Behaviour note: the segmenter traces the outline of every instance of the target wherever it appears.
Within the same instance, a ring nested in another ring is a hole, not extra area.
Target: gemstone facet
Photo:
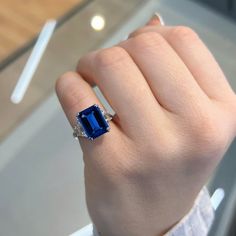
[[[81,125],[84,130],[84,131],[88,138],[93,140],[94,139],[109,131],[109,125],[102,112],[98,105],[94,105],[78,113],[76,117],[77,118],[77,122]]]

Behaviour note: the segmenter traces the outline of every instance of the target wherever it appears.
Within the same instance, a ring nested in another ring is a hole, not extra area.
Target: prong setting
[[[103,110],[96,104],[94,105],[89,107],[82,111],[77,113],[76,118],[76,124],[74,127],[74,131],[73,135],[75,139],[79,139],[77,138],[82,137],[89,139],[89,140],[93,140],[98,137],[110,131],[109,121],[112,119],[112,115],[108,113]]]

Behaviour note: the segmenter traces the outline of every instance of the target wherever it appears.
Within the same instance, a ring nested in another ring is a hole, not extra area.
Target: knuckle
[[[66,88],[68,84],[67,81],[68,83],[68,78],[74,77],[77,76],[75,72],[69,71],[63,74],[56,80],[55,87],[56,92],[59,93]]]
[[[78,107],[84,107],[84,104],[87,104],[87,102],[90,98],[89,93],[85,92],[87,91],[80,90],[79,91],[77,87],[71,87],[67,89],[69,89],[69,93],[65,92],[62,97],[64,99],[64,103],[66,103],[67,108],[68,112],[70,111],[77,110]]]
[[[71,104],[70,103],[71,107],[72,107],[77,104],[81,103],[85,100],[90,97],[90,95],[87,91],[87,90],[83,89],[85,90],[78,90],[78,88],[74,86],[72,87],[70,87],[70,91],[68,95],[66,96],[70,96]]]
[[[110,67],[114,66],[127,59],[128,55],[128,53],[122,47],[116,46],[115,47],[104,49],[103,49],[98,52],[97,53],[94,59],[94,62],[96,66],[101,67]]]
[[[159,33],[155,32],[146,32],[136,36],[133,40],[134,46],[138,47],[136,48],[147,49],[152,49],[158,47],[163,43],[164,43],[164,39]]]
[[[142,28],[137,29],[130,34],[129,37],[129,38],[134,37],[135,37],[142,34],[147,32],[147,28],[146,27],[142,27]]]
[[[170,32],[170,34],[169,36],[171,40],[188,40],[190,42],[198,39],[199,38],[197,33],[191,28],[186,26],[176,26],[178,27],[174,27]]]
[[[79,106],[84,106],[82,105],[87,103],[85,102],[90,99],[90,93],[88,93],[87,87],[84,87],[87,85],[79,84],[83,86],[83,89],[78,89],[78,82],[77,77],[78,79],[78,74],[74,72],[67,72],[62,75],[59,78],[56,82],[55,86],[56,92],[60,101],[65,105],[63,105],[69,113],[70,111]]]
[[[194,136],[194,142],[198,144],[196,145],[202,149],[200,150],[204,149],[208,152],[212,152],[216,155],[224,148],[227,142],[227,136],[224,131],[224,129],[219,121],[210,115],[206,116],[207,115],[202,115],[195,124],[193,138]]]

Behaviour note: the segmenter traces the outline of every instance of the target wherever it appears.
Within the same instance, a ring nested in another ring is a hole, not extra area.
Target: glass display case
[[[98,0],[94,1],[90,0],[81,7],[72,12],[56,29],[32,81],[22,102],[17,105],[10,101],[11,94],[32,48],[33,43],[29,44],[25,49],[1,64],[0,83],[0,219],[0,235],[8,236],[13,235],[23,236],[28,235],[41,236],[58,235],[69,235],[90,222],[85,203],[82,154],[79,144],[72,137],[72,130],[67,121],[57,100],[54,90],[54,85],[57,78],[66,71],[74,69],[80,56],[92,50],[113,45],[126,38],[129,33],[136,28],[145,24],[154,12],[160,12],[167,24],[176,25],[187,25],[194,28],[209,47],[218,60],[231,84],[236,90],[236,82],[235,78],[236,70],[236,26],[233,22],[193,1],[183,0],[174,1],[170,0],[127,0]],[[217,211],[216,222],[221,221],[224,210],[231,195],[235,177],[236,151],[235,152],[235,142],[210,183],[210,189],[212,193],[219,187],[224,188],[226,196],[222,205]],[[95,17],[103,18],[103,27],[96,27]],[[100,93],[96,90],[104,103],[106,102]],[[212,230],[218,230],[216,224]]]
[[[222,13],[226,15],[228,17],[233,17],[231,18],[236,19],[236,0],[193,0],[195,1],[202,2],[202,3],[207,5],[208,7],[212,7],[212,8],[217,10],[217,11]]]

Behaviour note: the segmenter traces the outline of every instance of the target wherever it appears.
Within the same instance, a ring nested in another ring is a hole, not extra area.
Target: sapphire
[[[77,122],[80,123],[83,128],[85,132],[85,133],[89,139],[94,139],[98,137],[107,132],[108,132],[109,128],[109,125],[104,116],[98,105],[94,105],[78,113],[76,117],[77,117]]]

